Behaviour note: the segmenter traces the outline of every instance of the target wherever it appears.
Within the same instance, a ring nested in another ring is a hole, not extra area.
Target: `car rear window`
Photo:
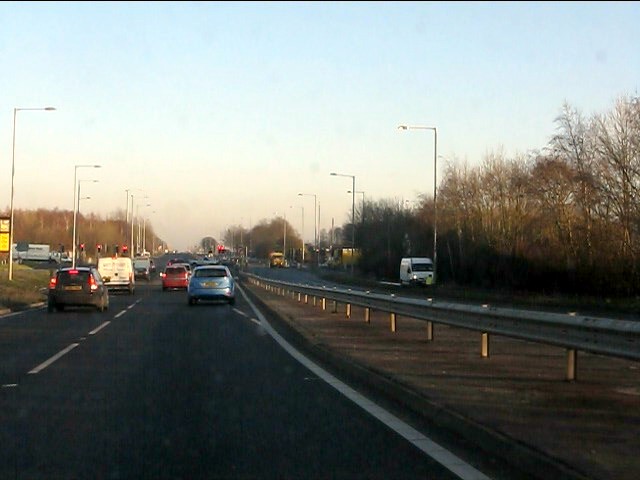
[[[227,275],[226,270],[222,269],[199,269],[195,271],[195,276],[198,277],[226,277]]]
[[[186,268],[182,267],[170,267],[168,268],[167,268],[165,273],[168,275],[178,275],[185,274],[186,272]]]
[[[91,274],[87,271],[75,270],[70,271],[66,271],[58,272],[57,283],[63,285],[80,285],[88,283]]]

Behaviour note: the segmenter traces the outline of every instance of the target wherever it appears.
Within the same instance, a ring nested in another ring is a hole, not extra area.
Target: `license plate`
[[[217,282],[213,281],[209,282],[203,282],[202,286],[203,285],[205,287],[215,287],[219,284]]]
[[[82,286],[78,285],[70,285],[64,287],[64,290],[69,291],[77,291],[82,290]]]

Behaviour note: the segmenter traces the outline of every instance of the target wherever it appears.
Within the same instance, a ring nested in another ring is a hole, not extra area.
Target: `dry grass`
[[[46,300],[46,290],[50,276],[50,271],[47,269],[36,269],[23,265],[14,264],[11,281],[8,280],[8,265],[4,264],[0,266],[0,310],[7,309],[18,310],[34,303],[40,302]]]

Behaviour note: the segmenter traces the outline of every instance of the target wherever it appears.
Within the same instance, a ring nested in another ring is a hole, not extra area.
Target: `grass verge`
[[[46,291],[50,276],[50,271],[46,269],[35,269],[24,265],[14,264],[11,282],[8,278],[8,265],[4,264],[0,266],[0,310],[7,309],[14,311],[25,308],[34,303],[40,302],[46,300]]]

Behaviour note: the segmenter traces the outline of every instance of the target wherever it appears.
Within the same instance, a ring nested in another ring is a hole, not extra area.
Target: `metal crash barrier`
[[[481,306],[466,305],[419,299],[397,297],[392,294],[378,294],[334,287],[328,288],[272,280],[243,272],[243,277],[253,284],[267,290],[307,304],[311,297],[314,307],[319,301],[325,311],[327,301],[331,301],[333,313],[338,312],[338,304],[344,304],[346,317],[351,318],[353,305],[364,308],[366,323],[370,322],[372,310],[389,313],[390,331],[396,333],[398,326],[398,317],[403,316],[426,322],[427,341],[434,341],[434,324],[441,324],[479,332],[481,339],[481,357],[486,358],[490,356],[490,335],[494,334],[527,341],[561,347],[567,350],[566,380],[572,381],[577,379],[578,351],[632,360],[640,360],[640,322],[597,317],[583,316]]]

